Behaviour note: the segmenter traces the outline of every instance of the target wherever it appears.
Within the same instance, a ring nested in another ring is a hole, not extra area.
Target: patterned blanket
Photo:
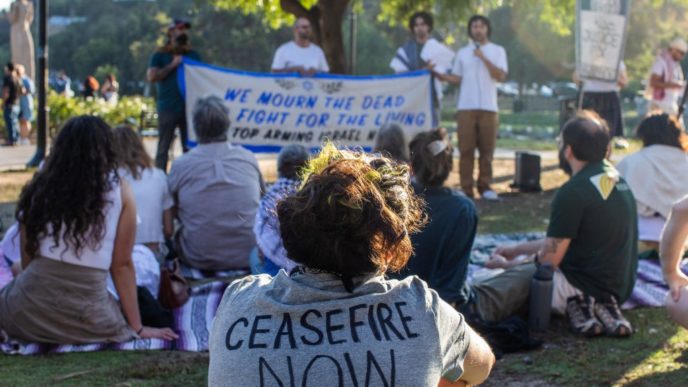
[[[172,341],[153,339],[143,339],[122,343],[79,345],[52,345],[28,343],[22,343],[12,340],[0,344],[0,353],[27,355],[47,353],[82,352],[105,350],[162,350],[207,351],[211,324],[227,283],[219,279],[234,278],[248,274],[242,271],[228,272],[204,272],[189,268],[183,268],[184,275],[195,280],[197,284],[192,289],[192,295],[189,302],[182,307],[174,311],[175,323],[174,329],[180,335],[179,339]],[[661,268],[656,260],[640,260],[637,281],[631,298],[622,307],[628,309],[642,306],[659,307],[663,305],[665,296],[668,290],[662,278]],[[469,272],[469,281],[480,271],[485,272],[482,264],[497,245],[541,238],[544,234],[530,233],[525,234],[481,235],[477,237],[474,245]],[[8,268],[0,261],[0,280],[8,280]],[[688,261],[684,261],[682,268],[688,274]],[[1,288],[5,283],[0,283]]]

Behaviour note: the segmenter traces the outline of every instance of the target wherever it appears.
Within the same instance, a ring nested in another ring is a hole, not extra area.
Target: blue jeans
[[[20,109],[19,105],[10,105],[4,107],[4,116],[5,124],[7,132],[7,144],[12,145],[18,140],[19,132],[19,123],[18,121],[19,117]]]

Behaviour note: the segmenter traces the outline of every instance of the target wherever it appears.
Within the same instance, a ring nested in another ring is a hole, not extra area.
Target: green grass
[[[575,337],[567,332],[566,321],[560,318],[554,319],[549,331],[539,337],[546,339],[546,344],[542,349],[528,353],[508,355],[498,362],[494,370],[494,379],[487,385],[496,385],[497,380],[508,385],[514,381],[527,381],[531,384],[584,386],[599,385],[646,385],[669,386],[683,385],[688,379],[688,331],[678,327],[669,320],[662,309],[654,308],[644,308],[626,312],[625,315],[636,329],[636,333],[628,339],[618,339],[605,337],[589,339]]]
[[[104,385],[169,386],[202,385],[207,383],[207,375],[208,353],[164,352],[120,352],[105,351],[101,352],[60,354],[35,356],[0,356],[0,386],[42,386],[49,385],[64,386],[81,385],[85,386]]]

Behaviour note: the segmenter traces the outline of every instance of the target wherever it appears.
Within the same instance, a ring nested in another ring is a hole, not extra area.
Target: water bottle
[[[553,270],[551,264],[538,265],[537,270],[531,281],[529,307],[529,329],[535,331],[541,331],[547,329],[550,321],[553,286]]]

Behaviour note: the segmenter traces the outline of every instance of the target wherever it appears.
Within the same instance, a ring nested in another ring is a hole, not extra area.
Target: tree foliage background
[[[163,42],[165,27],[173,17],[183,17],[192,21],[191,40],[206,62],[223,66],[254,71],[269,71],[274,49],[292,38],[291,25],[295,17],[282,8],[287,3],[298,3],[306,9],[320,7],[318,12],[327,12],[331,0],[159,0],[154,2],[98,0],[51,0],[49,15],[84,17],[86,21],[72,24],[49,38],[50,69],[64,69],[76,81],[92,74],[101,80],[108,71],[116,73],[126,94],[143,92],[145,73],[151,53]],[[575,0],[349,0],[357,21],[356,74],[381,74],[390,72],[388,65],[395,49],[410,37],[406,27],[409,14],[422,9],[431,11],[436,17],[434,35],[456,49],[468,42],[465,22],[474,12],[489,15],[493,25],[492,40],[506,47],[509,59],[509,80],[527,84],[570,79],[574,61],[574,38]],[[640,88],[640,81],[646,78],[654,55],[669,40],[688,31],[688,0],[633,0],[625,57],[633,88]],[[0,21],[0,61],[5,62],[9,59],[9,25],[5,16]],[[351,12],[347,9],[340,26],[344,42],[343,56],[349,53],[348,38]]]

